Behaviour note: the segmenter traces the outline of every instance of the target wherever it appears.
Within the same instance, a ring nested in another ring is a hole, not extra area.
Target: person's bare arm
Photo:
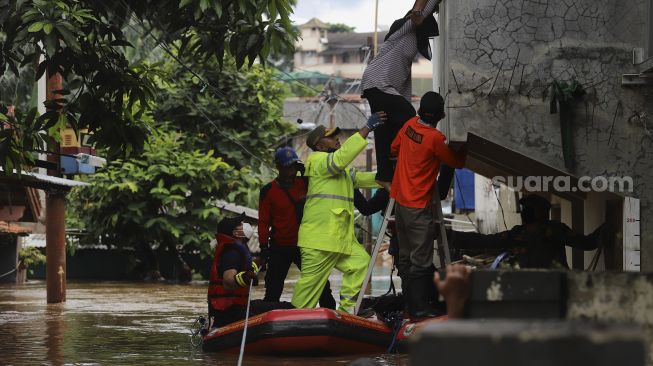
[[[439,292],[444,298],[447,305],[447,313],[449,318],[462,318],[464,315],[465,304],[469,296],[470,287],[469,280],[470,270],[467,266],[459,264],[455,264],[446,266],[446,278],[440,279],[439,273],[435,271],[434,278],[435,284]]]
[[[421,16],[416,14],[417,13],[412,13],[412,12],[417,11],[423,11],[425,7],[427,0],[416,0],[412,10],[410,17],[412,22],[417,25],[421,24],[425,18],[423,13]]]
[[[413,10],[423,10],[426,4],[427,0],[416,0],[413,7]]]
[[[228,269],[230,270],[226,270],[223,274],[223,282],[224,286],[227,291],[233,291],[238,287],[239,287],[235,279],[236,274],[238,273],[236,269]]]
[[[367,137],[371,131],[367,126],[365,126],[360,129],[359,128],[359,133],[363,138],[367,138]]]

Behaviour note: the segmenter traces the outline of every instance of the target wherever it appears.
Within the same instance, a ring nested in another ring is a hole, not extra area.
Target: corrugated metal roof
[[[68,187],[88,186],[89,183],[72,180],[63,178],[55,177],[37,173],[21,171],[21,176],[18,176],[17,171],[13,169],[13,174],[7,177],[18,180],[19,179],[25,179],[26,183],[35,182],[39,182],[47,184],[45,185],[50,185]],[[2,167],[0,167],[0,171],[4,171]]]
[[[220,200],[215,203],[219,208],[236,214],[240,214],[244,212],[247,217],[253,220],[258,221],[258,210],[253,209],[248,207],[238,205],[222,200]]]
[[[349,32],[343,32],[339,33],[328,33],[327,36],[329,49],[334,48],[351,48],[362,47],[368,45],[368,39],[374,40],[374,33],[372,32],[363,33]],[[382,31],[377,33],[377,38],[380,48],[383,43],[383,41],[388,31]]]

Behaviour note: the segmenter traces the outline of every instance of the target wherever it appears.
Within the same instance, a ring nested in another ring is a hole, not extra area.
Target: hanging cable
[[[13,269],[10,271],[4,274],[0,275],[0,279],[1,278],[5,277],[17,271],[17,268]]]
[[[238,141],[222,132],[215,122],[210,118],[208,116],[197,103],[185,93],[183,94],[186,98],[206,120],[208,122],[215,127],[215,132],[232,142],[241,148],[242,150],[255,159],[261,162],[267,168],[272,169],[268,162],[256,155],[250,151]],[[205,85],[209,87],[224,98],[225,94],[217,88],[206,81],[203,78],[193,71],[186,65],[178,57],[174,56],[170,50],[165,47],[159,39],[154,36],[151,31],[144,34],[139,30],[130,24],[127,24],[130,28],[142,36],[146,36],[148,35],[156,42],[156,46],[161,48],[174,58],[176,62],[200,80]],[[119,0],[119,4],[122,4],[125,9],[129,11],[128,7],[123,0]],[[170,76],[174,79],[177,84],[181,84],[177,78],[171,75]],[[145,26],[140,20],[136,19],[144,28]],[[232,106],[232,107],[235,112],[236,108]]]
[[[508,230],[508,229],[505,218],[505,213],[499,198],[495,188],[493,183],[492,185],[491,183],[492,191],[493,191],[498,203],[502,213],[502,216],[505,229]],[[500,184],[499,186],[496,188],[500,188]]]

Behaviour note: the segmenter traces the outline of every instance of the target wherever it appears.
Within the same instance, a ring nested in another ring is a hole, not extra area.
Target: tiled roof
[[[3,221],[0,221],[0,233],[7,233],[21,235],[26,235],[30,233],[31,229],[26,228],[19,225]]]
[[[349,32],[341,32],[339,33],[328,33],[327,37],[328,41],[327,45],[331,48],[331,47],[338,48],[358,48],[363,46],[368,45],[368,39],[373,41],[374,33],[372,32],[363,33]],[[377,33],[378,41],[380,46],[382,44],[385,37],[388,32],[386,31],[382,31]]]
[[[308,22],[298,26],[300,29],[307,28],[313,28],[313,27],[325,29],[329,27],[329,25],[320,20],[316,18],[311,18]]]

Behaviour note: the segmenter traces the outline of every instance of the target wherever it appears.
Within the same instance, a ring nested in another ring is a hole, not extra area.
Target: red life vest
[[[242,270],[244,270],[252,268],[252,259],[248,248],[231,236],[221,234],[216,235],[217,244],[210,274],[210,280],[208,290],[208,300],[211,308],[220,311],[226,310],[233,305],[247,306],[248,293],[249,289],[245,287],[238,286],[234,291],[227,291],[223,284],[222,274],[218,272],[218,266],[220,262],[220,258],[225,249],[232,248],[236,249],[241,254],[242,264]]]

